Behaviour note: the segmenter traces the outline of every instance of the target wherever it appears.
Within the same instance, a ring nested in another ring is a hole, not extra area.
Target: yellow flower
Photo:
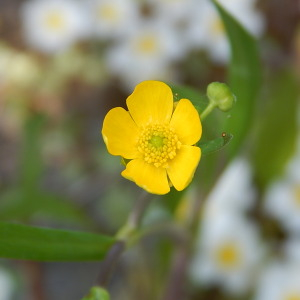
[[[128,111],[120,107],[113,108],[106,116],[103,123],[102,133],[104,141],[110,154],[119,155],[129,160],[125,170],[121,174],[126,178],[133,181],[148,192],[155,194],[165,194],[169,192],[172,185],[179,191],[183,190],[191,181],[201,156],[201,148],[194,146],[199,140],[202,133],[202,128],[198,112],[188,99],[181,99],[174,108],[173,95],[171,89],[165,83],[157,81],[144,81],[136,86],[135,90],[126,100]]]

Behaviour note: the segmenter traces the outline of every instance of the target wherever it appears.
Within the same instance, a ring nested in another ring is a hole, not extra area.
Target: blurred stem
[[[134,207],[129,216],[124,226],[117,232],[116,237],[118,241],[112,247],[104,260],[101,264],[100,273],[98,277],[97,284],[104,288],[108,284],[116,265],[118,262],[122,253],[124,252],[126,248],[131,242],[140,224],[142,218],[153,197],[149,194],[147,192],[143,191],[139,198],[136,202]]]
[[[213,110],[216,106],[216,104],[212,102],[209,102],[208,106],[205,109],[200,115],[200,118],[202,122]]]
[[[116,237],[119,240],[125,241],[129,243],[131,238],[134,236],[139,226],[144,213],[152,200],[152,196],[148,193],[144,191],[143,191],[136,203],[135,206],[129,216],[124,226],[117,232]]]
[[[200,200],[203,198],[198,196],[202,193],[196,193],[197,197],[190,201],[190,207],[186,210],[185,219],[183,222],[183,231],[190,234],[186,234],[184,243],[180,243],[174,252],[172,259],[170,272],[168,276],[168,280],[166,288],[162,298],[162,300],[171,300],[175,299],[180,300],[186,299],[186,289],[185,291],[188,264],[189,264],[194,242],[194,237],[197,231],[198,227],[199,219],[201,218],[203,201]]]

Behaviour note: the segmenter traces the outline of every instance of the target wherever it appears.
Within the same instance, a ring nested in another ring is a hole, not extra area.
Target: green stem
[[[200,115],[200,118],[202,122],[213,110],[216,106],[216,104],[212,102],[209,102],[208,106],[205,109]]]

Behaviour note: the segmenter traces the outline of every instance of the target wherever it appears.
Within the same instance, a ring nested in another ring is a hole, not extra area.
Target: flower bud
[[[100,287],[95,286],[91,288],[90,293],[85,297],[81,299],[83,300],[110,300],[110,297],[108,292],[104,289]]]
[[[208,85],[207,90],[207,95],[209,99],[210,103],[211,102],[222,111],[229,111],[232,107],[236,100],[236,99],[235,95],[234,95],[226,84],[218,82],[213,82]]]

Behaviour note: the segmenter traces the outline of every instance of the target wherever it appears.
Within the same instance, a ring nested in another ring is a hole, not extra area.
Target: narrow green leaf
[[[213,140],[204,142],[202,141],[197,144],[201,149],[202,155],[204,156],[215,152],[220,150],[226,146],[232,140],[233,136],[234,135],[223,133],[222,136]]]
[[[212,0],[218,10],[223,22],[230,42],[232,54],[231,61],[229,68],[229,86],[237,98],[237,103],[230,112],[230,118],[226,119],[224,130],[227,132],[231,132],[235,137],[230,146],[229,149],[232,156],[238,151],[250,127],[257,98],[261,83],[261,67],[257,45],[257,43],[253,37],[215,0]]]
[[[94,261],[103,259],[109,249],[115,241],[115,239],[111,237],[102,235],[73,231],[51,229],[27,226],[23,225],[0,222],[0,257],[6,258],[42,261]]]
[[[295,77],[290,70],[284,70],[271,78],[271,83],[265,94],[266,97],[260,118],[257,125],[258,131],[256,138],[253,144],[254,151],[253,156],[253,163],[256,174],[256,178],[259,184],[263,187],[271,180],[280,174],[283,170],[288,160],[295,151],[296,147],[296,139],[298,134],[297,129],[297,116],[299,100],[299,85]]]

